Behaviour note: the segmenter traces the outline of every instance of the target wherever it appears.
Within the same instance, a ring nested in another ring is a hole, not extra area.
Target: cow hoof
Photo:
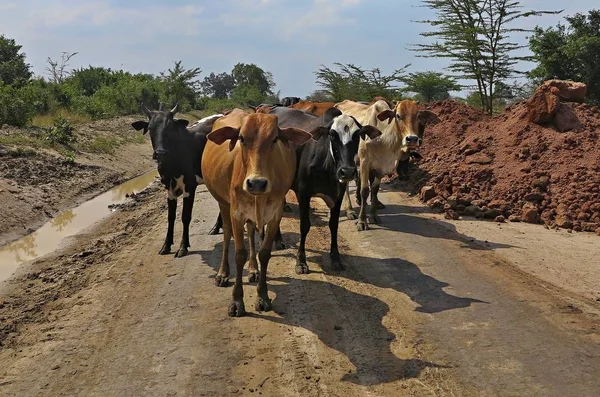
[[[305,263],[297,263],[295,267],[295,270],[297,274],[307,274],[309,273],[309,269],[307,264]]]
[[[355,211],[351,210],[346,210],[346,216],[348,220],[355,220],[357,219],[357,215]]]
[[[374,224],[380,224],[381,222],[381,221],[380,217],[376,214],[370,214],[369,213],[368,218],[369,223]]]
[[[331,258],[331,265],[333,270],[338,271],[345,270],[345,267],[342,262],[340,257],[338,256]]]
[[[171,246],[165,244],[161,249],[159,252],[159,255],[167,255],[171,253]]]
[[[378,202],[377,200],[375,205],[372,205],[377,209],[384,209],[386,208],[384,204],[379,201]]]
[[[255,309],[257,312],[270,311],[272,310],[272,304],[270,299],[268,298],[264,298],[258,297],[255,303]]]
[[[188,249],[184,247],[182,247],[176,252],[175,257],[176,258],[180,258],[186,256],[188,253]]]
[[[215,282],[216,286],[221,287],[225,287],[228,285],[229,279],[228,281],[228,276],[221,275],[217,275],[215,278]]]
[[[228,312],[229,316],[232,317],[241,317],[245,315],[245,307],[243,301],[232,301],[229,307]]]
[[[369,230],[369,228],[366,222],[362,221],[358,221],[356,224],[357,228],[358,231],[362,231]]]
[[[285,204],[283,207],[283,212],[289,213],[293,212],[293,210],[290,204]]]
[[[275,251],[284,250],[287,248],[284,242],[283,241],[279,242],[276,241],[274,244]]]
[[[250,271],[248,275],[248,281],[249,283],[253,283],[258,282],[260,273],[258,272],[260,271]]]
[[[208,233],[208,235],[218,235],[220,231],[220,228],[215,226],[213,228],[212,227]]]

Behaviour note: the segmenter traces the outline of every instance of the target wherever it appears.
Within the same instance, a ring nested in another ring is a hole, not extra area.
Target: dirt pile
[[[554,122],[542,125],[531,122],[531,103],[536,100],[534,96],[531,100],[513,105],[496,117],[488,117],[465,105],[450,101],[444,101],[431,104],[427,107],[440,116],[441,122],[427,129],[424,144],[420,152],[424,157],[416,167],[412,166],[407,181],[393,182],[400,187],[420,196],[430,207],[442,211],[450,218],[466,215],[495,220],[499,222],[506,220],[545,224],[549,226],[600,233],[600,110],[594,106],[557,101],[559,105],[567,109],[576,119],[579,127],[569,132],[561,132]]]

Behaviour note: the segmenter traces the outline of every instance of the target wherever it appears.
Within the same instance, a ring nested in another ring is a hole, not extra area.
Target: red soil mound
[[[393,183],[419,194],[431,207],[446,212],[449,218],[461,214],[498,220],[525,221],[581,231],[600,232],[600,109],[585,104],[559,103],[563,110],[576,118],[573,131],[562,133],[552,119],[545,125],[538,125],[531,121],[531,101],[514,104],[498,116],[489,117],[465,105],[450,100],[430,104],[427,108],[440,115],[441,123],[427,128],[423,147],[420,152],[423,156],[417,167],[412,166],[407,181]]]

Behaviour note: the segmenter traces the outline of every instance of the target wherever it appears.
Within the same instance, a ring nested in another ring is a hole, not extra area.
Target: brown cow
[[[369,217],[369,223],[381,223],[377,213],[378,194],[380,180],[384,175],[392,173],[395,169],[398,161],[407,159],[411,152],[417,149],[422,142],[425,125],[439,122],[438,116],[431,111],[418,109],[417,103],[411,100],[405,100],[397,103],[395,109],[391,109],[385,101],[380,100],[370,106],[347,100],[334,105],[344,113],[354,117],[363,125],[370,125],[379,129],[383,133],[375,139],[361,141],[358,153],[359,170],[360,178],[357,182],[357,199],[361,205],[357,225],[359,231],[368,229],[366,211],[366,202],[370,190],[371,195],[371,206]],[[346,213],[349,218],[354,217],[349,195],[347,189],[347,202]],[[375,176],[370,187],[370,176]]]
[[[202,160],[202,167],[205,185],[218,202],[223,220],[223,254],[220,268],[216,277],[216,285],[223,286],[227,284],[229,274],[228,253],[230,240],[233,233],[235,249],[236,277],[233,292],[233,299],[229,309],[229,316],[242,316],[246,312],[243,300],[242,276],[243,268],[248,256],[244,244],[244,225],[248,230],[251,253],[249,266],[251,272],[258,272],[254,252],[254,232],[266,226],[266,233],[258,254],[261,269],[257,286],[258,296],[255,306],[257,311],[267,311],[271,309],[271,302],[268,296],[266,279],[268,263],[271,256],[271,248],[283,214],[283,199],[293,183],[296,167],[296,158],[294,144],[300,145],[311,139],[311,134],[296,128],[279,128],[277,116],[259,113],[247,113],[240,109],[236,109],[229,114],[217,120],[214,125],[211,133],[207,135],[208,140]],[[222,144],[229,140],[228,146]]]
[[[336,104],[333,102],[315,102],[303,100],[299,102],[288,107],[302,110],[307,112],[312,113],[318,116],[322,116],[325,114],[326,110],[334,106]]]

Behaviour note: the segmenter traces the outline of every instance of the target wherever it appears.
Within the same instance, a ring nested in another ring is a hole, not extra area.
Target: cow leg
[[[222,227],[223,227],[223,221],[221,212],[219,212],[217,219],[214,225],[210,230],[208,233],[208,235],[217,235]]]
[[[380,178],[377,178],[374,173],[371,173],[369,180],[371,188],[371,205],[377,209],[384,209],[385,205],[378,200],[378,194],[380,186]]]
[[[249,245],[249,250],[248,273],[248,282],[250,283],[257,282],[259,278],[259,274],[257,261],[256,257],[255,234],[255,225],[251,222],[247,220],[246,225],[248,235]]]
[[[366,199],[369,195],[369,169],[364,164],[366,163],[361,163],[360,178],[360,184],[357,188],[357,190],[360,186],[360,193],[362,198],[360,206],[360,210],[357,223],[357,231],[369,230],[366,213],[367,209]]]
[[[244,243],[244,221],[232,217],[231,222],[232,229],[234,240],[235,252],[236,274],[235,282],[232,294],[232,301],[229,307],[228,314],[233,317],[242,317],[245,313],[245,308],[243,300],[243,285],[242,276],[245,263],[247,259],[247,252]]]
[[[306,260],[305,245],[306,237],[309,232],[311,226],[310,215],[310,196],[306,197],[306,195],[301,195],[298,202],[299,206],[301,239],[297,255],[297,260],[295,270],[297,274],[309,274],[309,269]]]
[[[344,269],[338,249],[338,243],[337,239],[339,220],[340,211],[342,203],[343,197],[342,195],[339,199],[334,206],[330,211],[329,227],[331,236],[330,257],[332,268],[335,270],[342,270]]]
[[[223,219],[222,217],[223,238],[222,257],[220,266],[217,274],[215,278],[215,282],[217,286],[222,287],[227,286],[230,273],[229,260],[228,261],[230,241],[232,236],[232,225],[230,216],[226,216],[230,213],[230,207],[226,204],[219,204],[221,214],[227,214]]]
[[[168,210],[168,228],[166,237],[163,246],[159,252],[160,255],[165,255],[170,253],[173,242],[174,225],[176,216],[177,198],[167,198]]]
[[[277,250],[282,250],[286,249],[286,246],[283,240],[281,232],[280,227],[278,226],[274,241],[274,250],[279,251]]]
[[[357,218],[356,213],[353,209],[352,206],[349,191],[349,186],[347,183],[346,190],[344,195],[345,203],[346,201],[345,211],[347,219],[351,220],[355,220]]]
[[[375,177],[371,185],[371,205],[370,212],[368,217],[369,223],[376,224],[382,223],[377,213],[378,208],[385,208],[383,204],[378,201],[377,194],[379,190],[380,184],[380,178]],[[376,204],[382,205],[380,207]]]
[[[186,256],[188,253],[188,248],[190,247],[189,240],[189,227],[191,220],[195,194],[195,186],[189,194],[189,196],[183,199],[182,219],[183,227],[183,233],[181,242],[179,250],[176,252],[175,257],[178,258]]]
[[[288,204],[284,196],[283,207],[283,212],[289,213],[293,212],[293,210],[290,204]],[[276,239],[275,241],[277,241]]]
[[[260,312],[263,311],[270,311],[272,308],[272,304],[270,298],[268,297],[267,274],[268,263],[271,257],[271,250],[276,234],[279,229],[280,222],[283,215],[283,211],[281,211],[267,225],[265,238],[261,246],[259,253],[260,270],[258,286],[257,287],[257,292],[258,296],[255,305],[255,310]]]

